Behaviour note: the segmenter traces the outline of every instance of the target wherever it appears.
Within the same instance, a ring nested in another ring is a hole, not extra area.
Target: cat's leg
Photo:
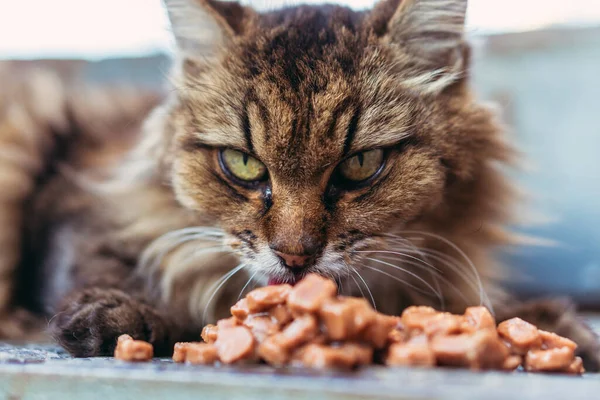
[[[154,284],[148,286],[150,276],[114,253],[107,259],[105,251],[96,251],[81,255],[81,261],[71,267],[80,286],[60,296],[50,312],[50,333],[55,340],[74,356],[83,357],[112,355],[120,334],[128,334],[136,339],[148,341],[153,345],[157,356],[171,356],[174,343],[181,341],[199,341],[205,311],[214,309],[214,317],[209,322],[224,316],[224,312],[235,302],[247,280],[242,274],[217,290],[220,280],[237,260],[233,257],[222,254],[194,260],[196,270],[183,264],[183,258],[193,260],[189,253],[180,248],[173,251],[169,260],[175,260],[164,265],[167,272],[173,266],[181,275],[171,272],[162,273],[153,280]],[[157,289],[167,287],[168,295]],[[179,259],[175,256],[180,250],[182,255]]]
[[[128,334],[139,340],[144,340],[153,344],[156,355],[170,355],[172,351],[172,345],[176,341],[185,339],[185,334],[179,326],[166,313],[161,311],[141,298],[137,298],[122,290],[97,287],[83,289],[75,291],[63,299],[57,313],[51,322],[51,332],[56,341],[70,353],[78,357],[101,356],[109,356],[113,354],[118,336],[122,334]]]
[[[573,340],[578,346],[578,355],[582,357],[586,370],[596,372],[600,370],[600,340],[598,336],[582,317],[578,315],[575,305],[570,300],[562,298],[553,298],[551,299],[538,299],[512,305],[498,310],[496,315],[498,322],[514,317],[518,317],[538,326],[540,329],[550,331]]]

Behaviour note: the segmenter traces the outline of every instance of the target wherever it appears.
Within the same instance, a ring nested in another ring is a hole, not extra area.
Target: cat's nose
[[[278,251],[274,251],[275,254],[282,259],[286,266],[290,268],[302,268],[307,262],[310,256],[302,255],[295,255],[283,253]]]

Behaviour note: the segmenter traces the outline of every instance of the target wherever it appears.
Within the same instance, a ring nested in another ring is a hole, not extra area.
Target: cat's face
[[[473,105],[462,75],[466,72],[465,47],[462,41],[465,1],[412,0],[399,7],[396,0],[382,3],[375,11],[357,14],[342,8],[298,8],[262,15],[233,4],[205,1],[167,1],[178,40],[184,49],[177,103],[173,110],[171,122],[177,141],[173,164],[173,185],[182,204],[211,216],[232,237],[231,244],[242,254],[243,262],[272,282],[291,281],[310,271],[335,276],[347,275],[349,266],[360,268],[361,251],[381,245],[387,234],[434,217],[443,212],[449,182],[473,173],[481,155],[475,154],[487,134],[476,127],[489,125],[488,115]],[[438,10],[442,2],[451,8]]]

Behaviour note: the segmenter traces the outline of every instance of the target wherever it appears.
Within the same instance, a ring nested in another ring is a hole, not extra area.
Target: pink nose
[[[309,257],[309,256],[294,255],[283,253],[275,250],[275,254],[281,258],[288,267],[295,268],[299,268],[304,266]]]

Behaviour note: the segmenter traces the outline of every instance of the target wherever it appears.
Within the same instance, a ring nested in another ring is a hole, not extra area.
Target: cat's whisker
[[[406,269],[390,263],[382,260],[367,257],[366,259],[372,261],[380,263],[394,268],[413,277],[422,283],[433,293],[439,298],[442,303],[441,297],[443,295],[439,292],[425,280],[421,277],[414,273]],[[420,288],[414,285],[409,282],[405,281],[405,284],[412,288],[421,292],[421,293],[428,293]],[[383,273],[384,272],[376,268],[368,266],[369,265],[364,265],[364,267],[373,269]]]
[[[457,266],[461,274],[461,277],[467,281],[471,282],[477,287],[477,283],[476,279],[473,279],[460,268],[461,264],[457,259],[443,252],[437,250],[425,248],[420,248],[413,244],[409,239],[414,240],[418,240],[422,238],[393,238],[391,242],[399,242],[402,244],[409,244],[410,248],[405,248],[402,250],[412,253],[417,253],[424,258],[428,259],[435,255],[439,256],[439,257],[434,257],[439,261],[440,256],[441,257],[445,258],[448,262],[452,263]]]
[[[378,259],[384,260],[397,261],[402,261],[402,263],[414,266],[426,272],[430,272],[435,276],[442,276],[442,273],[437,270],[432,270],[425,265],[414,261],[408,260],[401,254],[397,255],[377,255]]]
[[[176,281],[176,277],[182,274],[182,272],[192,270],[191,265],[196,257],[203,256],[212,253],[223,253],[232,251],[226,246],[220,245],[218,246],[206,247],[199,249],[195,249],[192,251],[178,253],[172,263],[164,271],[161,276],[161,284],[163,296],[167,299],[171,297],[171,292],[173,288],[172,282]]]
[[[427,296],[432,296],[432,294],[423,290],[423,289],[417,287],[413,285],[409,282],[380,269],[367,265],[363,265],[362,268],[365,268],[379,273],[397,281],[398,282],[404,285],[412,288],[416,291]]]
[[[471,275],[465,268],[464,264],[455,258],[441,251],[432,249],[422,249],[428,256],[431,259],[441,263],[455,273],[471,287],[474,292],[478,294],[480,298],[479,305],[484,305],[491,309],[491,303],[481,283],[478,272],[475,269]]]
[[[206,324],[206,319],[207,313],[212,302],[214,298],[219,291],[228,281],[232,277],[238,272],[245,268],[246,264],[240,264],[227,273],[213,284],[206,293],[211,293],[211,294],[204,308],[202,315],[203,324]]]
[[[441,277],[440,275],[436,275],[433,271],[427,271],[431,274],[431,278],[435,287],[439,293],[443,293],[438,279],[442,278]],[[441,295],[440,298],[440,308],[441,312],[446,310],[445,303],[445,296]]]
[[[214,241],[221,241],[225,235],[223,231],[216,228],[202,227],[189,227],[169,232],[161,236],[152,242],[143,252],[138,263],[138,269],[143,270],[155,271],[161,263],[163,258],[178,246],[186,242],[195,240]]]
[[[432,279],[435,279],[437,283],[437,290],[442,293],[441,287],[439,285],[438,279],[442,281],[448,287],[456,292],[459,297],[465,302],[465,305],[469,305],[470,303],[466,297],[458,287],[448,279],[443,276],[442,274],[436,273],[434,271],[426,270],[432,274]],[[404,260],[400,257],[380,256],[379,259],[386,259],[392,261],[400,261],[404,264],[411,265],[420,268],[424,267],[413,261],[408,260]]]
[[[365,287],[368,293],[374,309],[377,310],[376,302],[375,301],[371,291],[366,282],[357,269],[349,265],[347,265],[350,270],[351,271],[355,273],[357,277],[361,280]],[[361,289],[361,292],[365,298],[364,294]],[[359,289],[360,291],[360,285],[359,287],[358,285]]]
[[[258,273],[260,271],[255,271],[249,278],[245,285],[242,288],[237,299],[239,301],[244,293],[244,292],[251,282],[253,282],[253,281],[255,277]]]
[[[206,230],[202,228],[194,227],[196,228],[186,228],[168,232],[162,235],[153,241],[147,248],[148,251],[150,251],[155,247],[160,246],[164,242],[168,242],[176,239],[190,236],[194,236],[200,238],[205,238],[208,240],[214,240],[221,239],[225,236],[224,232],[217,230]]]
[[[429,258],[440,263],[448,268],[455,273],[469,285],[475,292],[479,294],[480,289],[472,275],[463,270],[459,261],[452,257],[447,255],[442,252],[430,249],[423,250],[427,253]]]
[[[431,264],[423,260],[413,256],[403,253],[399,251],[385,250],[361,250],[359,251],[354,251],[357,253],[367,253],[388,254],[399,255],[422,262],[424,264],[439,273],[443,272],[442,271]]]
[[[447,245],[457,252],[465,261],[473,274],[480,299],[480,305],[484,305],[489,308],[493,314],[493,308],[485,290],[479,274],[474,264],[464,251],[455,244],[446,238],[440,235],[425,231],[411,230],[398,232],[403,234],[424,236],[438,240]],[[392,237],[398,239],[402,239],[406,240],[406,237],[401,237],[397,235],[387,234],[386,236]],[[432,249],[421,249],[426,251]]]
[[[453,257],[446,254],[440,251],[424,248],[420,249],[413,245],[412,247],[403,249],[404,252],[412,253],[417,252],[422,256],[441,263],[457,274],[462,279],[478,294],[480,289],[478,286],[476,281],[465,271],[461,267],[461,263]]]
[[[353,280],[357,287],[360,293],[363,298],[366,298],[365,294],[359,283],[354,276],[355,275],[349,274],[349,277]],[[351,294],[351,291],[349,291],[349,294]]]
[[[474,264],[471,260],[462,249],[452,242],[444,237],[440,235],[424,231],[405,231],[401,233],[414,234],[426,236],[439,240],[446,244],[455,250],[460,256],[464,258],[467,264],[471,269],[476,279],[481,291],[482,297],[485,293],[484,292],[483,285],[478,272]]]

